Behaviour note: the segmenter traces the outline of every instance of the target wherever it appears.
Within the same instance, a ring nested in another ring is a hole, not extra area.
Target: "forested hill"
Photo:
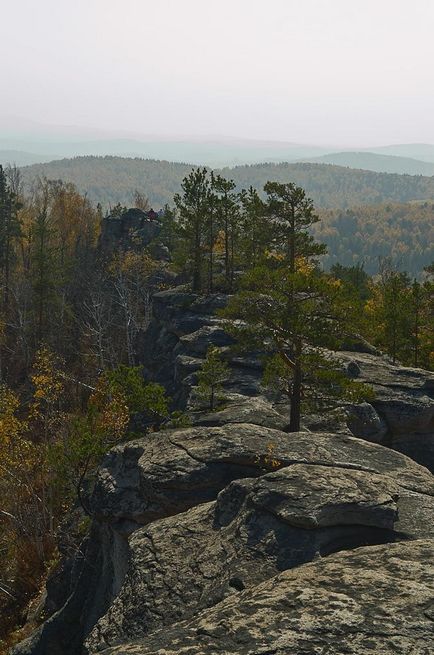
[[[241,187],[253,186],[261,189],[267,180],[286,182],[291,181],[304,188],[317,207],[342,208],[353,206],[391,202],[408,202],[414,200],[434,199],[434,177],[429,177],[382,173],[343,167],[334,165],[305,163],[289,164],[263,164],[223,169],[223,176],[232,178]]]
[[[23,175],[28,185],[37,177],[45,177],[49,179],[60,179],[66,182],[72,182],[82,194],[86,193],[90,201],[99,202],[106,208],[117,203],[128,206],[132,203],[135,191],[138,190],[146,194],[153,206],[160,208],[167,203],[172,204],[174,194],[179,191],[181,182],[191,169],[192,165],[157,160],[136,158],[128,158],[109,156],[101,157],[85,156],[22,167]]]
[[[363,206],[347,209],[320,209],[321,221],[313,226],[313,231],[317,239],[327,245],[328,253],[323,259],[324,266],[328,268],[337,263],[349,266],[363,263],[366,271],[370,274],[377,274],[381,258],[390,258],[400,270],[405,270],[416,276],[434,260],[434,202],[401,204],[391,203],[380,205]]]
[[[268,164],[246,165],[222,169],[223,176],[234,179],[239,188],[253,186],[260,189],[269,179],[284,182],[292,181],[303,187],[318,207],[345,208],[359,205],[434,199],[434,177],[415,176],[372,172],[325,164],[299,163]],[[125,205],[131,204],[135,190],[145,193],[153,206],[159,207],[172,202],[174,193],[179,191],[181,181],[191,168],[191,164],[174,163],[163,161],[114,157],[96,157],[88,156],[29,166],[22,169],[27,183],[39,176],[73,182],[81,193],[86,193],[91,201],[100,202],[104,207],[119,202]]]

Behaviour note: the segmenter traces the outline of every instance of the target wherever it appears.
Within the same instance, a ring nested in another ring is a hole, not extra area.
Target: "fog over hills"
[[[368,148],[343,148],[336,144],[323,145],[298,143],[290,141],[251,139],[217,135],[202,136],[182,135],[164,135],[140,133],[126,130],[107,130],[69,126],[44,125],[27,120],[0,116],[0,165],[15,164],[21,166],[61,159],[88,156],[111,156],[152,159],[217,167],[267,163],[292,163],[303,161],[333,164],[372,171],[416,175],[434,175],[434,144],[402,144]]]
[[[332,153],[313,158],[308,158],[311,162],[331,164],[353,168],[379,172],[415,175],[434,176],[434,162],[418,160],[413,158],[394,155],[388,155],[362,151],[360,152],[342,152]]]

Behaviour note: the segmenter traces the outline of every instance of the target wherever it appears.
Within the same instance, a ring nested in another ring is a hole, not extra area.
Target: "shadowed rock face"
[[[374,388],[376,397],[371,405],[356,408],[349,425],[356,435],[388,446],[408,455],[434,472],[434,375],[424,370],[405,367],[391,364],[387,358],[377,357],[371,354],[353,353],[339,353],[339,357],[345,362],[356,362],[359,368],[358,380],[369,382]]]
[[[118,215],[105,217],[102,222],[102,227],[99,242],[100,248],[105,252],[113,252],[121,247],[136,248],[140,244],[141,247],[145,247],[158,237],[161,230],[161,224],[158,220],[158,215],[153,212],[145,212],[136,208],[130,208],[119,216]]]
[[[413,542],[367,547],[340,553],[280,574],[263,583],[233,595],[190,619],[150,634],[142,641],[134,641],[103,651],[108,655],[149,655],[153,654],[176,655],[230,654],[323,655],[430,655],[434,638],[434,541],[415,541]]]

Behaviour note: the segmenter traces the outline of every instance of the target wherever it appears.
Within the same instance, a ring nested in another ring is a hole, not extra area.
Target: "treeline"
[[[225,168],[218,171],[223,176],[234,180],[238,191],[249,186],[262,190],[265,183],[270,179],[284,183],[291,181],[304,188],[317,207],[343,209],[371,204],[406,203],[415,200],[434,200],[434,177],[380,173],[324,164],[300,163],[284,163],[278,164],[266,163]],[[185,164],[135,158],[86,156],[29,166],[22,169],[24,181],[28,187],[39,177],[64,180],[73,184],[94,203],[100,203],[106,208],[119,202],[123,205],[130,205],[136,189],[146,193],[152,206],[157,207],[171,204],[174,193],[179,192],[182,180],[191,168],[191,164]]]
[[[433,260],[434,178],[383,174],[325,165],[301,164],[264,164],[225,169],[215,173],[234,180],[237,192],[251,187],[257,188],[262,199],[264,184],[270,179],[284,183],[291,181],[302,187],[320,210],[321,223],[313,228],[316,237],[327,244],[328,250],[324,263],[328,267],[338,262],[349,266],[363,262],[370,275],[378,272],[379,257],[390,257],[399,268],[416,275]],[[156,209],[173,203],[173,196],[180,192],[183,179],[191,169],[189,165],[159,161],[113,157],[81,157],[32,166],[21,170],[25,188],[30,189],[33,180],[42,177],[65,180],[74,184],[92,203],[100,203],[106,212],[117,205],[131,206],[137,191],[148,196],[150,205]]]

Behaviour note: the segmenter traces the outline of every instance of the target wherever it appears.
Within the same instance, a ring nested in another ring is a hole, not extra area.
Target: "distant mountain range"
[[[372,171],[416,175],[434,175],[434,144],[404,144],[360,149],[300,144],[292,142],[259,140],[216,136],[201,137],[193,136],[160,136],[85,128],[43,125],[20,119],[8,119],[0,117],[0,164],[15,163],[20,166],[82,156],[110,156],[151,159],[210,166],[215,168],[248,164],[296,162],[303,161],[333,164]]]
[[[328,149],[315,146],[308,146],[286,143],[232,139],[198,140],[193,139],[145,140],[126,138],[72,141],[35,140],[31,141],[20,138],[8,138],[0,136],[0,163],[6,164],[12,162],[30,164],[35,162],[90,155],[97,156],[117,156],[164,160],[216,167],[249,163],[294,161],[316,157],[329,153]]]
[[[138,141],[130,139],[121,139],[98,141],[66,142],[32,142],[0,138],[0,165],[13,164],[22,166],[84,156],[109,156],[151,159],[210,166],[215,168],[248,164],[271,163],[293,163],[304,161],[315,163],[324,163],[377,172],[434,176],[434,148],[432,148],[432,161],[428,159],[430,151],[429,145],[425,150],[425,159],[367,151],[350,151],[330,152],[320,147],[261,142],[209,141]]]
[[[371,171],[379,172],[415,175],[434,176],[434,162],[418,160],[414,158],[391,155],[378,154],[371,152],[365,152],[344,152],[332,153],[313,158],[308,159],[309,162],[330,164]]]

